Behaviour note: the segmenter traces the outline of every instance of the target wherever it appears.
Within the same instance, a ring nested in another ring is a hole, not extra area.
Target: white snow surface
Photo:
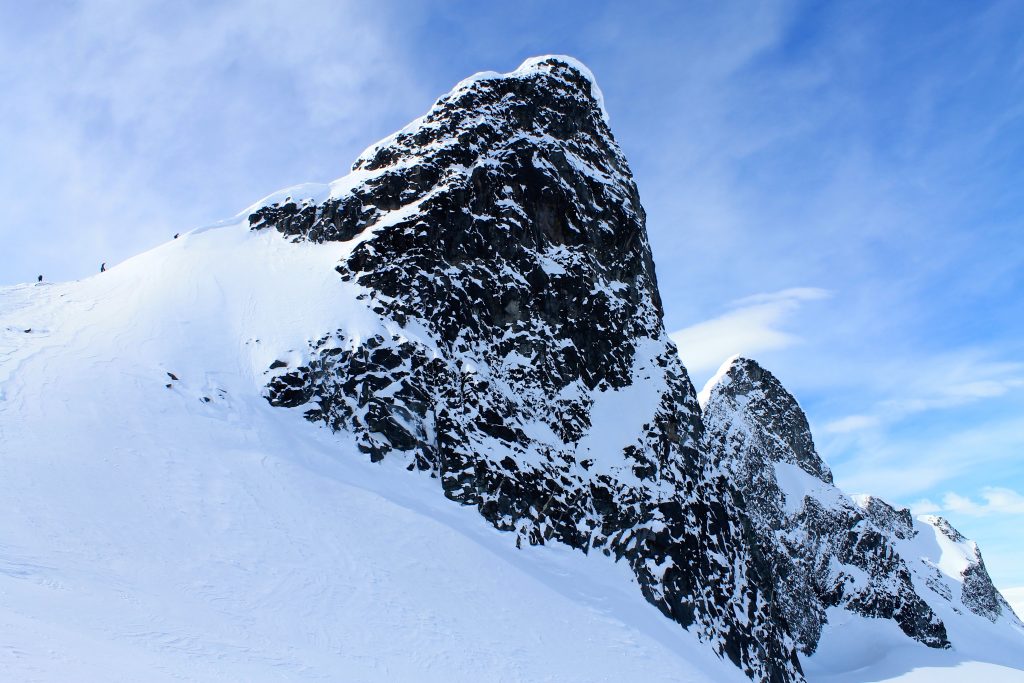
[[[935,650],[907,638],[893,621],[868,618],[832,607],[815,656],[803,662],[808,681],[815,683],[858,683],[879,682],[920,683],[1021,683],[1024,679],[1020,633],[1003,632],[977,624],[958,622],[952,626],[950,635],[959,644],[950,650]],[[992,627],[987,621],[974,615],[968,615]]]
[[[261,395],[267,367],[276,359],[299,362],[312,337],[340,326],[355,341],[388,326],[356,299],[357,286],[342,282],[332,267],[355,243],[291,244],[272,231],[250,232],[242,220],[190,233],[84,281],[0,288],[0,592],[0,679],[15,681],[694,681],[745,681],[741,673],[645,602],[628,568],[597,553],[589,556],[562,546],[514,548],[514,535],[495,531],[475,510],[447,501],[427,474],[406,472],[397,460],[371,464],[346,438],[305,421],[299,412],[270,407]]]
[[[816,653],[802,662],[811,683],[864,683],[868,681],[898,681],[902,683],[960,683],[978,681],[989,683],[1024,683],[1024,626],[1012,615],[1003,615],[994,623],[970,611],[961,601],[962,575],[974,553],[974,541],[954,542],[946,537],[925,515],[913,521],[916,535],[907,539],[893,538],[897,552],[908,562],[915,587],[945,624],[952,647],[946,651],[929,648],[905,636],[892,620],[868,618],[835,608],[828,610],[828,620]],[[938,569],[937,581],[949,588],[950,599],[940,600],[925,580],[930,570]]]
[[[0,679],[16,681],[281,681],[746,681],[740,672],[646,603],[626,566],[561,546],[514,548],[513,535],[496,531],[475,511],[446,500],[426,473],[408,473],[397,459],[372,465],[346,438],[306,422],[300,412],[270,407],[262,396],[268,365],[278,359],[300,364],[312,338],[339,326],[353,343],[376,333],[421,336],[381,319],[357,299],[358,286],[340,281],[332,266],[358,243],[289,243],[274,231],[251,232],[242,219],[190,233],[84,281],[0,288],[0,580]],[[811,683],[882,681],[1024,681],[1023,634],[969,613],[945,619],[955,650],[933,651],[908,639],[891,623],[835,612],[807,672]],[[951,541],[922,520],[919,535],[899,552],[931,557],[943,573],[956,575],[974,547]],[[601,396],[598,408],[629,422],[642,412],[645,392]],[[794,496],[814,483],[794,467],[776,471]],[[594,438],[612,442],[625,437],[608,429]],[[815,484],[811,496],[832,496]]]
[[[728,374],[734,363],[742,358],[739,354],[735,354],[724,361],[714,375],[707,380],[703,387],[697,394],[698,402],[702,409],[706,408],[711,396],[712,390],[721,384],[731,381]]]

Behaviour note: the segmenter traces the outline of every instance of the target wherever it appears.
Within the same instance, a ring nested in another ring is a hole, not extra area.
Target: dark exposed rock
[[[985,566],[980,553],[975,545],[975,560],[963,572],[963,586],[961,599],[973,612],[994,622],[1002,613],[1002,602],[1001,597],[995,588]]]
[[[492,524],[533,545],[557,540],[586,552],[598,551],[629,563],[646,598],[757,680],[777,682],[802,680],[793,640],[771,612],[769,567],[752,543],[736,492],[723,471],[701,453],[702,426],[694,390],[665,331],[642,207],[627,164],[606,123],[589,74],[562,58],[547,58],[506,76],[474,79],[440,100],[423,119],[365,153],[355,164],[350,189],[320,201],[288,201],[261,208],[249,216],[252,229],[274,229],[293,241],[353,241],[353,250],[337,267],[340,278],[364,288],[363,298],[389,331],[365,338],[334,329],[311,344],[304,366],[274,369],[267,396],[272,404],[303,409],[308,418],[351,433],[371,460],[398,457],[438,478],[447,498],[476,507]]]
[[[970,541],[950,524],[944,517],[930,516],[926,520],[948,539],[954,543],[966,545],[968,549],[968,562],[961,574],[962,580],[960,600],[968,610],[993,622],[1004,616],[1020,624],[1019,620],[1011,607],[995,586],[987,570],[979,548],[974,541]]]
[[[772,374],[753,361],[739,357],[730,363],[709,392],[704,412],[705,446],[710,456],[732,474],[744,498],[743,513],[749,518],[755,539],[769,565],[774,587],[773,603],[807,654],[815,652],[828,607],[840,606],[866,616],[893,619],[906,634],[932,647],[949,647],[944,624],[914,588],[911,572],[891,542],[891,536],[904,539],[915,535],[909,510],[897,510],[877,498],[863,497],[857,506],[832,485],[832,474],[816,452],[805,415],[797,403]]]
[[[916,535],[913,525],[913,519],[908,508],[895,508],[879,498],[872,496],[862,496],[858,502],[863,514],[880,529],[901,539],[909,539]]]
[[[586,69],[566,58],[543,58],[511,74],[472,78],[438,101],[426,116],[362,154],[347,177],[321,198],[292,197],[258,208],[248,217],[251,230],[273,230],[292,241],[348,243],[350,248],[335,270],[371,312],[377,326],[322,330],[299,360],[276,360],[268,367],[267,399],[274,405],[301,410],[309,420],[352,435],[359,450],[374,461],[394,458],[437,479],[445,497],[476,508],[494,527],[515,534],[517,545],[562,542],[586,553],[598,551],[630,565],[644,596],[670,618],[694,632],[756,681],[802,681],[797,652],[814,653],[830,608],[839,607],[867,617],[891,619],[909,636],[931,647],[949,647],[945,625],[933,608],[937,599],[992,619],[1012,612],[993,586],[977,550],[961,577],[950,578],[929,558],[900,555],[926,526],[876,497],[848,498],[833,485],[832,473],[817,453],[805,414],[773,375],[752,361],[737,358],[716,381],[703,413],[662,321],[662,307],[637,189],[599,104],[599,94]],[[954,544],[966,541],[941,518],[933,525]]]
[[[794,464],[810,475],[828,484],[833,482],[831,471],[817,453],[806,417],[796,401],[772,374],[753,361],[745,358],[736,358],[729,365],[729,371],[718,379],[716,386],[719,394],[726,394],[734,400],[743,396],[743,412],[752,422],[765,430],[765,434],[781,440],[774,449],[773,455],[782,459],[776,461]]]
[[[967,539],[949,523],[945,518],[936,516],[930,519],[931,523],[946,537],[955,543],[964,543]]]

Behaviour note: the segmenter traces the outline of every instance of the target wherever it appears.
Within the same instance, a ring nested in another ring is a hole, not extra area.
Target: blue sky
[[[592,68],[605,94],[613,129],[632,164],[646,208],[667,318],[699,387],[722,359],[738,351],[756,358],[776,373],[802,402],[840,485],[941,514],[981,543],[990,571],[1002,586],[1024,586],[1024,134],[1024,5],[1017,2],[700,3],[498,2],[263,2],[214,3],[76,2],[19,3],[0,1],[0,239],[0,283],[81,278],[189,229],[221,219],[285,185],[338,178],[362,149],[416,117],[456,82],[478,70],[512,70],[528,55],[570,53]]]

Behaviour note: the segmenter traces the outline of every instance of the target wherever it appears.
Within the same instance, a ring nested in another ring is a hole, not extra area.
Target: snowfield
[[[249,232],[247,220],[237,219],[211,229],[195,231],[83,281],[0,288],[0,598],[0,671],[10,681],[647,681],[740,682],[748,679],[644,601],[630,570],[597,553],[590,556],[556,545],[516,549],[513,535],[498,532],[475,511],[447,501],[426,473],[408,473],[396,458],[372,465],[348,440],[305,421],[300,412],[271,408],[262,396],[268,366],[276,359],[299,360],[315,334],[342,326],[352,338],[374,334],[381,324],[332,267],[355,243],[289,244],[274,231]],[[934,651],[907,639],[894,624],[837,612],[807,670],[811,682],[922,681],[1024,681],[1024,633],[980,634],[968,651]]]
[[[373,465],[343,439],[304,420],[299,412],[271,408],[261,395],[266,367],[289,349],[306,349],[309,335],[337,325],[370,333],[375,320],[332,269],[351,244],[288,244],[276,232],[250,233],[244,221],[186,235],[82,282],[17,286],[0,290],[0,587],[0,669],[9,681],[305,680],[354,681],[745,681],[743,675],[645,602],[627,566],[558,546],[515,549],[513,536],[496,531],[474,510],[448,502],[428,475],[405,472],[396,459]]]

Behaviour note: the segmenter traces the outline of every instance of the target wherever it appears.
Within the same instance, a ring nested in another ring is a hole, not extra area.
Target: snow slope
[[[82,282],[0,289],[0,568],[0,667],[6,680],[87,681],[154,680],[737,681],[747,679],[644,601],[628,567],[555,545],[515,549],[512,535],[496,531],[474,511],[443,499],[425,473],[408,473],[389,461],[372,465],[352,447],[346,459],[344,437],[316,428],[295,412],[271,408],[261,395],[265,370],[282,349],[306,349],[304,330],[319,331],[344,320],[348,329],[372,333],[377,322],[330,267],[352,244],[290,244],[274,232],[252,233],[244,220],[184,236]]]
[[[830,610],[818,651],[803,663],[809,680],[819,683],[862,683],[866,681],[897,681],[911,683],[958,683],[965,681],[1024,682],[1024,628],[1014,614],[1004,614],[993,622],[971,611],[961,597],[963,573],[973,558],[976,547],[972,541],[955,542],[945,536],[933,518],[924,516],[914,521],[915,537],[896,540],[896,550],[908,561],[915,583],[922,592],[928,589],[921,566],[937,568],[936,580],[950,589],[946,600],[931,600],[930,604],[945,624],[952,647],[945,650],[935,650],[909,639],[891,621],[867,618],[834,608]]]
[[[931,649],[906,637],[894,623],[888,620],[870,619],[837,608],[829,611],[829,624],[825,627],[818,651],[804,665],[808,680],[814,683],[856,683],[879,682],[906,683],[1019,683],[1024,680],[1024,671],[1021,667],[1020,634],[1001,634],[979,622],[979,631],[958,628],[963,622],[954,622],[952,637],[958,644],[948,651]]]
[[[337,456],[345,437],[314,427],[295,412],[271,408],[261,395],[264,371],[279,349],[306,347],[302,329],[318,330],[340,318],[369,334],[377,322],[329,268],[352,245],[288,243],[273,232],[254,233],[241,221],[187,235],[84,281],[0,289],[0,575],[0,666],[6,680],[79,681],[147,680],[743,681],[743,676],[644,601],[628,568],[598,554],[587,556],[559,545],[514,547],[511,535],[496,531],[474,511],[438,497],[435,482],[388,460],[372,465],[352,447],[351,458]],[[816,683],[865,681],[1024,680],[1022,671],[925,648],[903,636],[892,623],[836,612],[807,671]],[[316,301],[338,302],[328,313]]]

